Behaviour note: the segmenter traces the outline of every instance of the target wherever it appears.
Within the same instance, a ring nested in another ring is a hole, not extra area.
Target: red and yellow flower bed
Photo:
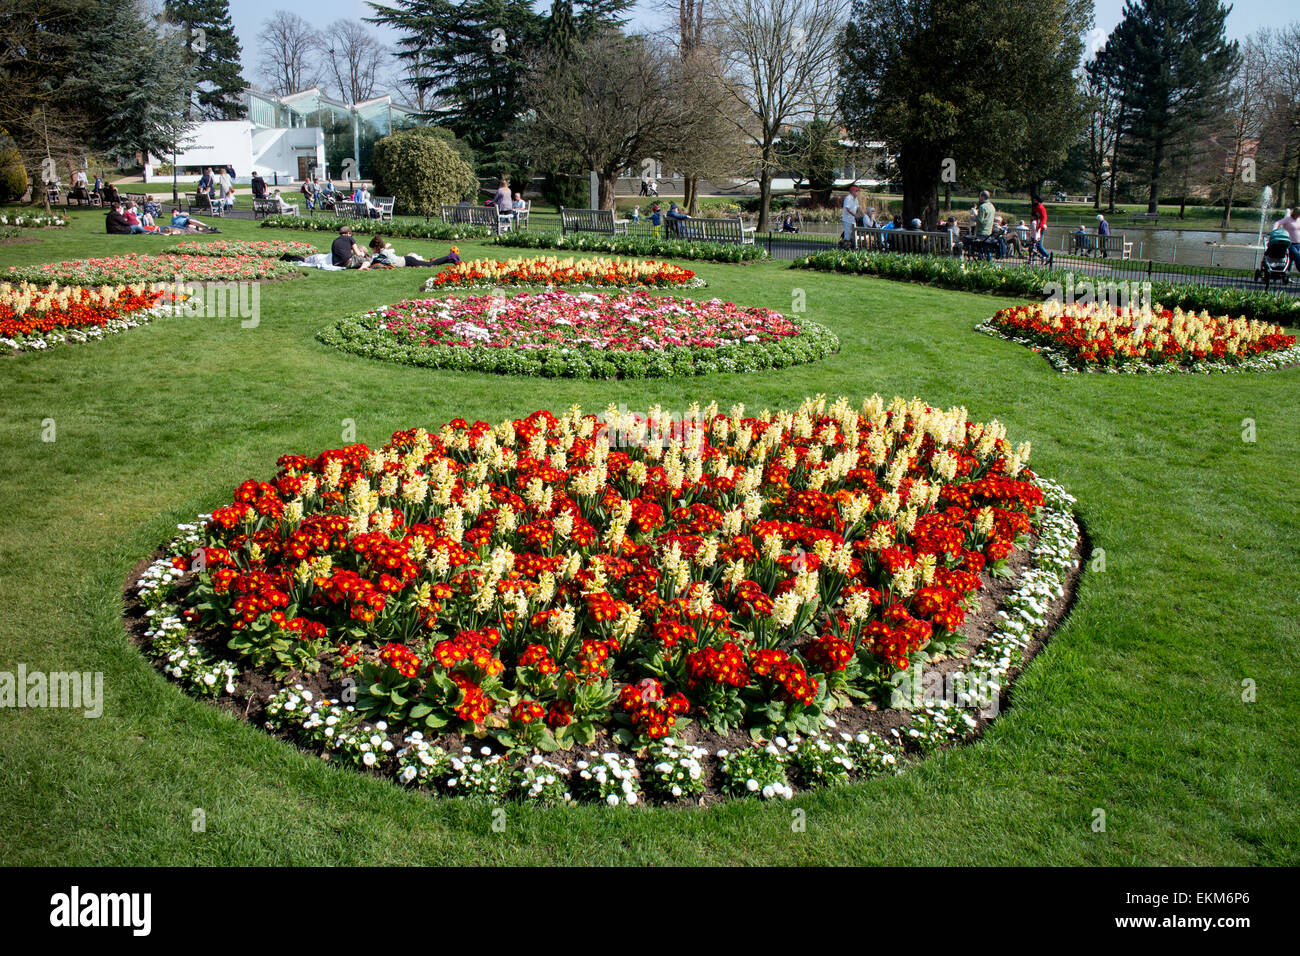
[[[1086,370],[1100,369],[1131,370],[1170,369],[1223,366],[1272,367],[1300,360],[1296,352],[1297,337],[1274,324],[1242,318],[1214,317],[1209,314],[1162,308],[1118,308],[1108,303],[1067,304],[1051,301],[1040,304],[1027,304],[1001,310],[980,328],[1042,348],[1058,367]]]
[[[486,287],[531,284],[556,286],[575,285],[598,287],[699,287],[705,285],[691,270],[660,261],[610,258],[560,258],[544,257],[465,261],[445,268],[425,281],[425,288],[430,291],[445,287]]]
[[[874,397],[860,407],[809,399],[793,414],[695,408],[678,421],[653,408],[648,416],[539,412],[497,425],[458,419],[431,432],[418,428],[397,433],[379,450],[358,444],[313,455],[285,454],[271,480],[248,479],[183,542],[164,571],[173,662],[185,656],[184,634],[221,658],[289,682],[303,674],[357,682],[357,710],[368,719],[431,734],[490,734],[511,748],[589,743],[604,728],[630,742],[660,739],[694,719],[717,732],[814,732],[837,705],[877,696],[922,655],[955,647],[988,568],[1005,562],[1028,532],[1045,495],[1025,464],[1030,448],[1011,446],[1001,425],[969,422],[966,411]]]
[[[44,350],[56,344],[89,340],[144,324],[152,317],[152,311],[162,303],[171,301],[172,291],[166,287],[156,288],[141,284],[126,286],[107,286],[96,289],[76,287],[56,288],[0,283],[0,346],[12,351]]]

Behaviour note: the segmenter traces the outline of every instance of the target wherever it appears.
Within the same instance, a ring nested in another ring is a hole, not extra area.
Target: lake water
[[[1122,219],[1112,223],[1112,234],[1125,236],[1133,243],[1132,258],[1197,266],[1215,266],[1253,270],[1259,263],[1262,251],[1243,247],[1255,245],[1258,237],[1257,228],[1249,231],[1229,230],[1180,230],[1125,226]],[[1054,226],[1049,225],[1045,246],[1053,252],[1072,248],[1074,226]],[[839,231],[838,224],[805,222],[805,231],[820,234],[833,234]]]

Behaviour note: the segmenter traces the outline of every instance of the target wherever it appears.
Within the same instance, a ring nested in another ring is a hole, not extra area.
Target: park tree
[[[1222,228],[1230,228],[1233,204],[1242,188],[1256,180],[1254,148],[1258,142],[1265,114],[1266,65],[1265,50],[1259,37],[1248,39],[1241,49],[1241,55],[1229,83],[1225,110],[1216,119],[1209,142],[1212,147],[1209,153],[1212,191],[1223,200]]]
[[[1272,186],[1276,203],[1283,207],[1300,208],[1300,22],[1294,22],[1282,29],[1263,31],[1258,35],[1264,58],[1263,118],[1260,125],[1259,144],[1256,152],[1258,183]]]
[[[233,120],[243,118],[247,112],[241,94],[248,87],[241,74],[241,45],[234,31],[227,0],[166,0],[162,11],[166,21],[178,28],[195,74],[196,87],[191,106],[193,117],[211,120]]]
[[[370,29],[355,21],[341,20],[331,24],[320,34],[326,72],[340,98],[350,104],[372,99],[379,91],[384,78],[384,69],[389,59],[389,52]]]
[[[811,120],[831,107],[835,88],[836,40],[847,10],[847,0],[717,0],[709,40],[717,52],[720,87],[726,97],[719,107],[732,121],[736,129],[751,145],[752,163],[747,170],[758,184],[760,204],[758,231],[767,231],[770,215],[771,181],[780,165],[779,142],[787,126]]]
[[[533,59],[527,85],[527,103],[533,118],[520,134],[520,148],[558,166],[573,165],[597,173],[599,208],[614,209],[616,181],[621,172],[646,157],[661,157],[666,146],[677,137],[689,136],[692,118],[683,108],[683,100],[674,96],[673,66],[642,37],[629,37],[608,28],[574,46],[565,56],[543,51]]]
[[[437,106],[436,119],[470,144],[489,171],[503,172],[515,162],[504,148],[505,139],[524,110],[524,83],[529,59],[541,44],[545,19],[534,12],[528,0],[395,0],[391,5],[371,3],[374,14],[367,22],[388,26],[400,34],[396,55],[401,62],[418,64],[418,73],[409,81]]]
[[[197,75],[185,35],[169,31],[160,36],[133,0],[114,0],[101,4],[93,27],[81,35],[71,87],[83,103],[92,104],[92,140],[96,151],[123,157],[171,154],[192,123],[188,117],[197,86]]]
[[[1092,189],[1095,209],[1101,209],[1103,195],[1110,186],[1110,211],[1114,211],[1114,166],[1120,120],[1121,104],[1113,74],[1096,58],[1086,63],[1081,75],[1081,98],[1088,118],[1083,137],[1085,152],[1086,179]]]
[[[1220,108],[1239,55],[1237,44],[1226,39],[1225,25],[1228,8],[1217,0],[1128,0],[1121,20],[1098,55],[1114,72],[1125,112],[1118,157],[1122,165],[1146,185],[1148,212],[1157,212],[1164,175],[1172,164],[1181,164],[1180,145],[1191,141],[1189,133],[1205,124],[1216,108]]]
[[[845,163],[846,152],[840,141],[840,124],[818,118],[806,123],[802,128],[793,130],[785,134],[778,145],[778,153],[784,166],[796,176],[796,187],[800,181],[807,185],[814,204],[829,205],[837,171]]]
[[[937,225],[939,186],[956,178],[969,183],[975,174],[1033,185],[1047,170],[1064,161],[1081,128],[1082,118],[1075,75],[1082,49],[1081,36],[1091,22],[1091,0],[1003,0],[993,5],[977,0],[855,0],[840,46],[844,75],[839,105],[852,139],[885,141],[896,158],[902,183],[904,219],[920,219],[928,229]]]
[[[263,23],[260,36],[260,74],[263,82],[269,91],[281,96],[301,91],[315,85],[320,80],[319,54],[321,47],[321,36],[311,24],[300,16],[284,10],[279,10]]]

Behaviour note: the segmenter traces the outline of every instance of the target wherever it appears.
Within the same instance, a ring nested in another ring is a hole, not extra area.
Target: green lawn
[[[630,382],[556,381],[433,372],[354,359],[315,342],[315,332],[340,314],[414,293],[414,273],[320,273],[263,288],[260,326],[244,330],[237,319],[174,318],[88,345],[1,359],[0,669],[103,671],[107,701],[101,719],[56,710],[0,710],[0,857],[1,864],[692,864],[1295,864],[1300,858],[1300,772],[1295,756],[1300,706],[1300,517],[1294,503],[1300,447],[1300,370],[1253,375],[1139,377],[1059,375],[1031,351],[971,331],[1005,300],[760,263],[748,266],[693,264],[713,295],[788,311],[795,289],[805,290],[809,317],[834,329],[844,344],[839,356],[775,375]],[[1106,570],[1085,573],[1075,611],[1013,689],[1013,704],[981,741],[918,764],[903,775],[800,796],[787,806],[735,801],[706,811],[584,806],[545,811],[508,807],[505,832],[494,832],[488,806],[426,797],[322,763],[178,691],[129,644],[120,621],[122,584],[130,567],[168,537],[175,523],[223,502],[240,479],[271,476],[277,455],[340,446],[343,419],[355,419],[358,440],[378,446],[396,429],[466,417],[495,421],[544,407],[706,403],[790,407],[812,392],[861,398],[874,392],[968,405],[974,418],[997,418],[1034,446],[1033,467],[1070,489]],[[39,233],[39,243],[0,245],[4,265],[163,247],[175,240],[104,236],[102,213],[74,213],[71,229]],[[250,222],[223,222],[227,237],[267,236]],[[445,253],[446,243],[399,242],[399,252]],[[792,832],[791,809],[806,810],[807,832]],[[193,809],[206,810],[206,833],[191,832]],[[57,442],[40,441],[45,418],[56,420]],[[1256,682],[1256,702],[1242,703],[1242,681]],[[1093,832],[1094,808],[1106,810],[1106,832]],[[1257,441],[1241,440],[1245,418],[1255,420]],[[460,243],[466,255],[485,254],[485,243]]]

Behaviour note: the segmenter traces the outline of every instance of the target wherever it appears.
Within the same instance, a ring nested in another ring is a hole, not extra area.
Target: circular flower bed
[[[1296,364],[1300,359],[1296,336],[1271,323],[1162,308],[1117,308],[1108,303],[1066,304],[1051,301],[1040,304],[1027,304],[1001,310],[977,329],[1035,348],[1061,371],[1137,372],[1259,370]]]
[[[893,702],[905,675],[961,651],[962,633],[986,583],[1002,574],[1036,530],[1039,539],[1001,625],[969,657],[966,670],[996,690],[1057,599],[1078,538],[1068,496],[1024,467],[1030,447],[1009,445],[1001,425],[969,422],[966,411],[874,397],[860,408],[810,398],[793,414],[692,408],[686,417],[540,412],[495,426],[456,420],[439,429],[398,432],[382,450],[355,445],[310,456],[285,454],[270,481],[247,480],[226,505],[188,525],[136,581],[145,649],[169,675],[202,696],[241,698],[240,711],[264,714],[267,725],[325,756],[449,793],[618,802],[696,798],[706,791],[771,797],[896,768],[901,756],[966,736],[979,722],[958,703],[934,705],[877,732],[860,719]]]
[[[178,243],[169,248],[176,253],[191,255],[210,256],[259,257],[277,259],[286,254],[303,255],[312,255],[318,251],[313,244],[298,240],[218,240],[209,242],[187,241]]]
[[[352,317],[319,333],[322,341],[358,355],[420,366],[559,377],[643,378],[784,367],[812,361],[839,350],[838,337],[817,323],[793,320],[769,309],[742,307],[716,299],[704,302],[633,292],[620,294],[549,291],[543,293],[408,300]]]
[[[27,266],[10,266],[7,277],[11,281],[47,285],[53,284],[83,286],[113,285],[124,283],[173,282],[178,276],[189,282],[214,281],[258,281],[300,277],[303,273],[298,266],[257,255],[234,256],[130,253],[120,255]]]
[[[665,262],[623,259],[535,257],[531,258],[516,258],[504,261],[492,260],[463,261],[443,269],[425,281],[425,291],[432,291],[445,287],[491,287],[530,284],[541,284],[550,286],[575,285],[598,287],[702,287],[706,284],[693,271]]]
[[[169,312],[173,296],[169,287],[154,288],[144,285],[104,287],[98,289],[76,288],[55,289],[24,284],[16,286],[0,282],[0,346],[13,352],[43,350],[58,344],[88,341],[145,324],[162,311]]]

